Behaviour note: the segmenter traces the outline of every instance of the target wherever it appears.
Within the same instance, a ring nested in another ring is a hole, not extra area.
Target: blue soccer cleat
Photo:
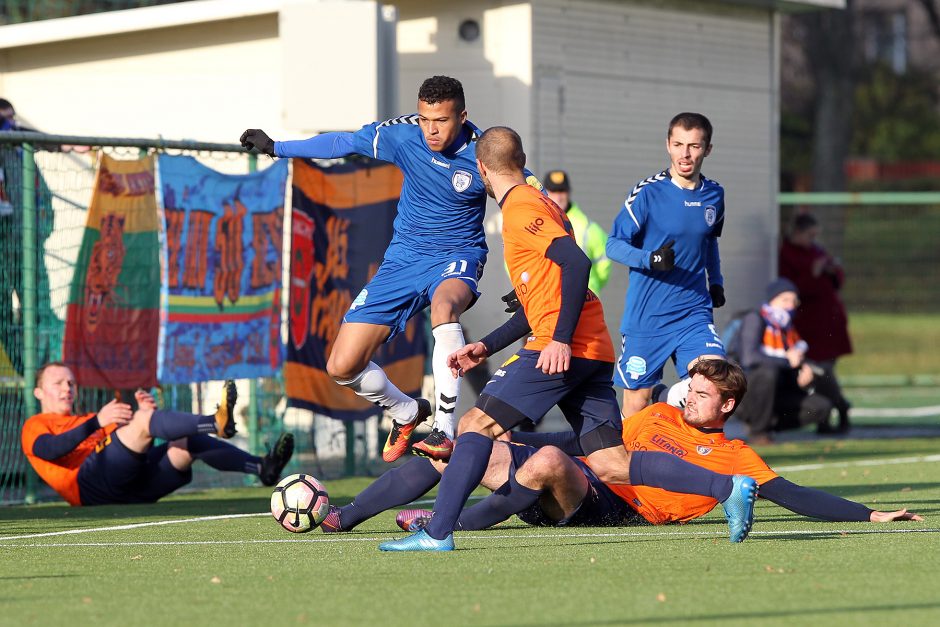
[[[446,538],[442,540],[438,540],[429,536],[425,530],[422,529],[408,537],[383,543],[378,546],[381,551],[450,551],[454,550],[454,546],[453,533],[448,534]]]
[[[758,491],[757,483],[753,478],[743,475],[732,475],[732,490],[731,494],[722,504],[730,530],[730,541],[734,543],[743,542],[747,537],[753,524],[754,514],[754,504],[756,500]]]

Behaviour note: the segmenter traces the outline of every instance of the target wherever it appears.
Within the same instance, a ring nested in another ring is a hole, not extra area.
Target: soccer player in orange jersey
[[[495,438],[526,420],[537,422],[557,403],[573,428],[597,477],[612,484],[643,484],[710,496],[724,503],[733,542],[744,541],[752,523],[756,483],[750,477],[722,475],[697,467],[666,453],[647,451],[627,452],[620,437],[619,410],[612,384],[614,356],[600,301],[588,288],[591,262],[579,248],[563,210],[525,182],[525,156],[518,133],[506,127],[492,127],[477,140],[476,165],[488,194],[499,202],[503,215],[503,238],[506,265],[521,307],[507,323],[480,341],[465,345],[447,359],[455,377],[474,367],[493,354],[529,333],[528,343],[496,371],[475,406],[461,418],[454,452],[441,480],[433,518],[426,527],[405,539],[382,543],[381,551],[453,551],[453,530],[466,499],[485,474]],[[540,493],[510,478],[506,499],[516,509],[537,502]]]
[[[581,457],[570,456],[552,444],[539,448],[519,443],[556,444],[576,454],[581,454],[575,434],[513,433],[514,443],[495,443],[484,483],[495,493],[461,513],[456,529],[475,530],[487,528],[515,514],[530,524],[552,526],[621,526],[627,524],[685,522],[707,514],[718,504],[714,498],[673,492],[647,486],[603,484]],[[662,402],[648,407],[624,421],[622,439],[628,450],[660,450],[721,473],[746,473],[760,483],[760,496],[798,514],[829,521],[862,522],[919,521],[923,518],[904,509],[885,512],[815,489],[799,486],[776,474],[753,449],[740,440],[727,440],[722,429],[746,391],[746,380],[739,366],[724,360],[703,360],[694,365],[684,411]],[[539,501],[523,511],[507,511],[498,486],[509,475],[541,491]],[[413,531],[427,523],[432,513],[426,510],[403,510],[397,517],[400,527]]]
[[[76,386],[73,372],[61,362],[51,362],[38,369],[34,396],[40,401],[41,413],[29,418],[23,426],[21,441],[24,453],[38,475],[72,505],[90,505],[153,502],[190,482],[193,459],[200,459],[215,469],[257,474],[266,485],[274,485],[293,452],[293,435],[284,433],[265,457],[256,457],[208,434],[230,439],[235,433],[234,408],[236,393],[234,382],[226,381],[224,397],[215,415],[204,416],[158,409],[152,395],[140,389],[134,394],[139,408],[133,412],[130,405],[113,400],[95,413],[73,415]],[[169,441],[153,447],[154,437]]]

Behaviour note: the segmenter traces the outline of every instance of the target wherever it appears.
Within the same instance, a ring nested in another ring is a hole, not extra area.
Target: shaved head
[[[521,173],[526,164],[526,156],[523,150],[521,137],[512,129],[507,127],[496,126],[485,131],[477,142],[476,157],[488,170],[495,174],[502,174]]]

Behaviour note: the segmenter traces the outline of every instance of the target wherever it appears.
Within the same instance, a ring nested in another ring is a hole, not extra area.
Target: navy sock
[[[485,474],[492,448],[493,440],[479,433],[469,432],[461,435],[457,438],[454,449],[447,467],[443,474],[434,508],[434,516],[425,528],[426,533],[435,539],[442,540],[454,530],[462,508],[470,494],[479,484]]]
[[[260,471],[261,459],[248,453],[225,441],[203,434],[197,434],[187,438],[187,448],[194,458],[204,462],[213,468],[222,471],[231,471],[257,475]]]
[[[507,519],[512,515],[521,512],[537,502],[542,491],[528,488],[518,483],[513,473],[507,482],[480,502],[469,508],[463,510],[458,520],[456,528],[462,530],[483,530]]]
[[[633,451],[631,455],[630,470],[630,484],[635,485],[644,485],[681,493],[709,496],[722,502],[730,496],[732,489],[732,476],[714,472],[684,461],[679,458],[667,453],[644,451]]]
[[[424,495],[440,481],[441,475],[427,458],[414,457],[406,463],[386,472],[355,497],[352,503],[340,509],[340,524],[343,531],[348,531],[360,523],[388,509],[409,503]]]
[[[153,412],[150,421],[150,435],[167,440],[173,440],[202,433],[213,433],[216,429],[214,416],[202,416],[169,410],[161,409]]]

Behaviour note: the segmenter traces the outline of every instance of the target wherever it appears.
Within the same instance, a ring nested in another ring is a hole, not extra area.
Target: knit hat
[[[546,190],[554,192],[570,192],[570,181],[566,172],[562,170],[552,170],[547,173],[543,179],[542,183]]]
[[[786,278],[781,277],[773,281],[767,286],[765,302],[769,302],[779,295],[784,292],[790,292],[799,293],[797,287],[793,282]]]

